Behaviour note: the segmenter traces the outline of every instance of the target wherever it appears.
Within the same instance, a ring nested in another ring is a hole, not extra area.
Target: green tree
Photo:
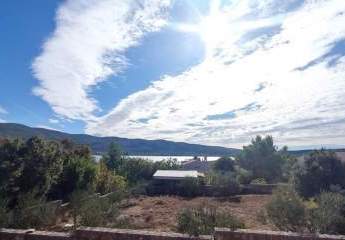
[[[176,170],[181,168],[181,164],[176,159],[168,158],[170,159],[159,161],[157,161],[153,163],[154,166],[152,167],[156,170]]]
[[[127,178],[128,183],[132,185],[137,183],[141,181],[146,181],[151,180],[152,176],[156,170],[155,165],[152,161],[144,160],[146,159],[136,158],[126,158],[122,160],[122,165],[118,168],[118,174]]]
[[[39,195],[43,195],[47,193],[52,185],[57,181],[58,177],[62,170],[62,165],[63,161],[62,156],[62,152],[58,143],[53,141],[45,141],[37,137],[34,137],[27,140],[23,149],[24,154],[23,159],[24,163],[24,167],[21,175],[18,180],[21,192],[26,193],[36,189]]]
[[[233,160],[229,157],[222,157],[215,161],[215,162],[213,166],[214,171],[221,172],[233,172],[235,169],[235,165]]]
[[[9,139],[0,145],[0,185],[1,191],[9,200],[9,204],[12,208],[15,204],[19,195],[30,192],[34,189],[37,195],[45,195],[50,189],[53,184],[57,181],[58,177],[62,170],[62,162],[63,162],[61,149],[59,143],[52,141],[45,141],[37,137],[34,137],[29,139],[24,143],[18,140],[9,141]]]
[[[115,191],[121,191],[125,189],[127,184],[125,178],[119,175],[116,175],[114,171],[109,170],[103,160],[101,160],[99,164],[97,169],[96,180],[96,192],[103,194]]]
[[[48,195],[50,199],[60,199],[67,200],[71,193],[77,190],[85,190],[89,188],[94,185],[96,174],[96,165],[93,160],[91,154],[89,147],[82,145],[78,145],[68,140],[64,140],[61,142],[63,154],[63,162],[62,171],[59,176],[56,182],[52,187]]]
[[[112,142],[109,146],[109,148],[107,154],[104,156],[103,157],[108,169],[114,170],[118,170],[122,163],[123,159],[123,152],[120,146],[114,142]]]
[[[282,151],[278,151],[276,146],[273,143],[273,139],[271,136],[267,136],[264,138],[258,136],[254,139],[252,139],[251,144],[243,147],[243,149],[239,155],[238,158],[239,165],[252,173],[254,179],[259,178],[264,178],[268,182],[272,182],[280,180],[282,176],[282,167],[284,163],[284,159]]]
[[[95,181],[96,173],[96,164],[92,161],[91,157],[81,157],[74,155],[67,157],[64,161],[63,170],[59,178],[57,183],[52,188],[50,196],[53,198],[57,198],[66,200],[69,195],[73,192],[79,190],[86,190],[93,186]]]
[[[23,150],[24,146],[23,142],[18,139],[11,141],[6,139],[1,142],[0,147],[0,197],[7,198],[10,203],[14,198],[19,194],[20,188],[17,183],[22,173],[24,166],[23,155]]]
[[[345,188],[345,165],[336,157],[335,153],[323,150],[312,152],[304,161],[302,165],[295,170],[293,181],[296,189],[303,197],[307,198],[315,196],[319,194],[323,191],[329,191],[332,185],[338,185],[343,188]]]

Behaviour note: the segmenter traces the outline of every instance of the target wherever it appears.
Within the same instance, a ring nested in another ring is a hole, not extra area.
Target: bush
[[[235,174],[236,172],[236,181],[241,184],[248,184],[252,181],[253,177],[253,176],[252,172],[239,167],[234,168],[236,169]]]
[[[118,174],[119,174],[127,179],[129,185],[133,186],[139,182],[143,181],[147,181],[151,179],[153,175],[156,170],[152,161],[147,160],[139,158],[127,158],[123,159],[122,163],[119,167]]]
[[[214,171],[221,172],[230,172],[234,171],[234,160],[233,160],[229,157],[222,157],[215,161],[213,167]]]
[[[78,221],[82,213],[83,207],[83,201],[88,198],[89,194],[89,192],[81,190],[77,190],[73,192],[72,192],[69,198],[70,207],[71,209],[71,213],[73,220],[73,225],[74,229],[76,229],[78,225],[79,222]]]
[[[306,213],[304,204],[302,200],[294,190],[290,187],[284,187],[280,187],[274,191],[271,200],[267,203],[265,207],[267,220],[270,222],[280,230],[285,231],[291,231],[298,232],[304,230],[306,223]]]
[[[337,185],[341,188],[345,188],[345,164],[340,161],[333,152],[323,150],[312,152],[305,160],[302,166],[296,169],[294,176],[294,184],[296,189],[300,194],[302,196],[306,198],[316,196],[323,191],[330,191],[332,185]]]
[[[103,194],[104,194],[115,191],[115,190],[119,191],[123,191],[126,187],[127,184],[125,178],[119,175],[116,175],[114,171],[109,170],[103,160],[101,160],[98,166],[96,175],[95,188],[96,192]]]
[[[199,195],[200,193],[200,186],[199,179],[190,177],[187,177],[179,182],[177,187],[179,195],[186,197],[195,197]]]
[[[196,207],[186,208],[184,209],[178,214],[177,219],[178,225],[177,229],[179,232],[186,233],[193,236],[197,236],[201,234],[212,234],[215,227],[225,227],[230,228],[234,230],[238,228],[244,228],[244,224],[234,216],[230,214],[221,212],[216,208],[218,207],[205,203]]]
[[[15,228],[41,228],[55,224],[56,220],[56,206],[45,202],[44,198],[37,198],[35,191],[28,193],[24,194],[19,197],[17,206],[10,212],[9,219],[9,226]]]
[[[338,193],[330,193],[325,192],[316,198],[316,209],[315,207],[309,210],[309,216],[310,228],[309,226],[310,231],[315,232],[331,234],[345,234],[345,197]]]
[[[240,193],[241,189],[239,184],[234,177],[233,174],[226,174],[212,173],[207,175],[207,180],[208,184],[212,185],[213,189],[214,196],[227,196],[234,195]]]
[[[76,191],[86,191],[93,186],[96,176],[96,165],[91,158],[91,156],[86,156],[70,155],[72,156],[67,156],[64,160],[63,170],[58,180],[57,184],[54,185],[51,192],[51,196],[55,199],[60,199],[67,200],[72,193]]]
[[[116,218],[119,214],[118,208],[116,204],[112,202],[111,201],[110,199],[106,198],[100,199],[102,198],[89,198],[89,199],[85,201],[82,205],[80,216],[80,223],[82,226],[95,227],[104,227],[110,222],[115,222]]]

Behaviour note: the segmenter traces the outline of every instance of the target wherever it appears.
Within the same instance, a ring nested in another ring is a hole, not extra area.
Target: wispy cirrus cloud
[[[138,44],[145,33],[158,30],[167,23],[166,17],[170,2],[155,0],[138,1],[100,0],[68,0],[57,10],[56,29],[43,46],[42,53],[33,63],[33,73],[40,82],[33,92],[47,101],[60,118],[86,121],[86,133],[108,136],[112,135],[154,139],[161,138],[173,140],[228,146],[240,146],[257,134],[272,134],[281,144],[298,145],[339,144],[345,142],[345,121],[344,117],[345,101],[345,2],[341,0],[241,0],[222,3],[214,0],[209,15],[202,17],[200,24],[195,26],[172,24],[177,31],[194,31],[204,40],[207,55],[201,63],[176,76],[165,76],[152,82],[150,86],[123,99],[110,111],[101,117],[97,117],[98,102],[89,95],[92,88],[109,77],[125,70],[127,63],[125,51]]]
[[[342,46],[345,40],[345,2],[341,0],[297,1],[277,1],[271,0],[259,1],[242,0],[220,6],[215,13],[217,26],[223,27],[221,31],[210,32],[205,44],[208,49],[207,57],[202,63],[177,76],[166,76],[154,82],[147,88],[133,94],[124,99],[110,112],[96,121],[88,124],[86,132],[94,134],[149,138],[161,138],[209,144],[240,146],[257,134],[272,134],[281,143],[296,146],[300,145],[339,144],[345,141],[345,121],[344,117],[345,101],[345,50]]]
[[[166,11],[169,6],[169,0],[146,0],[142,1],[132,0],[125,1],[117,0],[68,0],[58,8],[56,19],[56,29],[43,45],[42,53],[34,60],[32,67],[34,76],[39,80],[39,85],[32,90],[36,95],[42,97],[52,108],[57,115],[71,119],[80,119],[89,121],[95,118],[95,113],[99,108],[96,100],[89,95],[92,87],[107,79],[110,75],[116,75],[126,67],[127,60],[123,53],[127,49],[136,45],[141,37],[147,32],[156,31],[165,24]]]

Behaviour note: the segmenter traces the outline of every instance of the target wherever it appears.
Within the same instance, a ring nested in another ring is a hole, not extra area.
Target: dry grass
[[[123,206],[121,210],[121,215],[130,219],[131,224],[138,228],[149,230],[162,231],[176,231],[176,216],[180,209],[190,206],[193,206],[201,204],[206,201],[216,205],[222,210],[233,214],[244,221],[247,228],[256,229],[273,230],[272,226],[261,224],[257,219],[257,213],[270,198],[272,196],[266,195],[246,195],[241,197],[241,202],[233,202],[226,199],[203,197],[188,199],[180,197],[170,196],[151,197],[143,196],[136,198],[129,199]]]

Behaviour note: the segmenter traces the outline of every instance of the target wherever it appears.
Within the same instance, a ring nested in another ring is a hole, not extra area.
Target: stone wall
[[[156,232],[151,231],[133,230],[116,229],[104,228],[80,228],[72,233],[48,232],[42,231],[28,230],[0,229],[0,240],[211,240],[213,236],[208,236],[190,237],[189,235],[176,233]]]
[[[0,240],[74,240],[72,234],[70,233],[50,232],[41,231],[37,231],[30,229],[28,230],[0,229]]]
[[[248,230],[244,229],[232,231],[232,230],[225,228],[216,228],[213,236],[207,236],[191,237],[185,234],[157,232],[137,230],[109,229],[110,228],[79,228],[79,229],[71,233],[48,232],[31,230],[0,229],[0,240],[213,240],[211,239],[220,240],[345,240],[345,236],[341,235],[304,235],[296,233],[271,231]]]
[[[116,229],[102,228],[81,228],[75,231],[75,238],[78,240],[188,240],[192,239],[199,240],[211,240],[211,236],[203,236],[191,238],[189,235],[176,233],[156,232],[151,231],[133,230]]]
[[[319,235],[303,234],[288,232],[270,231],[254,230],[250,230],[244,229],[233,231],[229,229],[225,228],[216,228],[215,231],[214,238],[217,240],[345,240],[345,235],[323,235],[325,234]]]

